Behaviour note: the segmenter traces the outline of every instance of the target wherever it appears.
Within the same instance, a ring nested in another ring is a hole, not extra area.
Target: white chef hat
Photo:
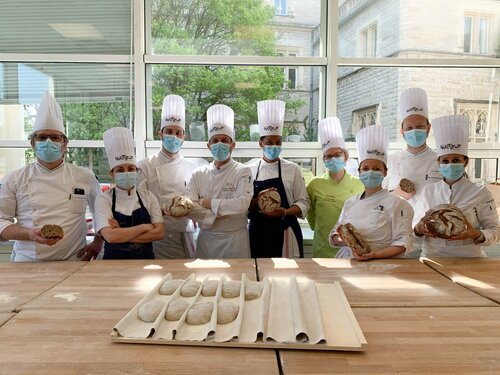
[[[59,105],[50,93],[46,92],[43,96],[36,115],[35,122],[33,128],[33,132],[35,132],[44,129],[56,130],[64,134],[65,132],[62,114],[61,109]]]
[[[450,116],[444,116],[434,119],[432,123],[436,145],[436,150],[438,157],[447,154],[459,154],[467,156],[468,154],[469,128],[469,120],[467,116],[461,115],[452,115]]]
[[[234,141],[234,112],[230,107],[221,104],[217,104],[210,107],[207,112],[208,136],[209,140],[215,135],[221,135],[221,134],[229,136]]]
[[[116,165],[127,163],[131,163],[135,164],[136,161],[135,156],[133,135],[130,129],[122,127],[117,127],[106,130],[103,134],[103,139],[105,147],[106,155],[108,159],[111,171]]]
[[[418,114],[423,116],[428,119],[429,118],[428,111],[428,101],[426,92],[420,88],[409,88],[401,92],[399,109],[400,117],[401,122],[409,116],[411,115]]]
[[[321,143],[322,147],[322,152],[325,153],[329,149],[333,148],[337,148],[346,149],[344,138],[340,121],[337,117],[329,117],[319,121],[318,126],[319,139]]]
[[[162,107],[161,120],[161,125],[160,130],[167,126],[172,125],[178,126],[185,129],[185,103],[184,99],[180,96],[176,95],[169,95],[164,98]]]
[[[261,137],[265,136],[274,135],[282,136],[284,120],[285,110],[285,102],[280,100],[266,100],[257,102],[257,107],[259,128],[259,132]]]
[[[379,125],[372,125],[360,130],[356,135],[356,141],[358,153],[359,163],[367,159],[374,159],[382,161],[387,165],[387,154],[389,142],[388,134],[385,128]]]

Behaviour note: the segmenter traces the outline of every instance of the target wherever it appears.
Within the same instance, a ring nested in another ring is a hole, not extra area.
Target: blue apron
[[[247,214],[250,220],[249,225],[249,232],[251,252],[252,258],[259,258],[282,257],[282,251],[284,240],[284,230],[291,227],[299,246],[300,256],[303,259],[303,239],[301,229],[296,216],[287,216],[283,218],[272,218],[258,212],[258,204]],[[273,187],[277,189],[281,199],[281,207],[288,209],[290,206],[286,196],[285,188],[282,181],[281,168],[281,163],[278,159],[278,167],[279,177],[260,181],[257,181],[260,167],[260,160],[257,170],[257,174],[253,183],[254,189],[254,194],[253,198],[256,198],[260,192]]]
[[[105,242],[103,259],[154,259],[154,256],[152,243],[133,243],[129,242],[125,243],[111,243]],[[116,197],[115,190],[113,187],[112,198],[112,209],[113,217],[118,221],[120,228],[126,228],[142,224],[147,224],[151,223],[151,218],[146,208],[145,208],[138,192],[136,191],[140,207],[132,212],[132,215],[125,215],[115,211],[116,203]]]

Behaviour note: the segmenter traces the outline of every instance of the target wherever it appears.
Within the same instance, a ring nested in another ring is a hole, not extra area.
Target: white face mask
[[[135,172],[125,172],[115,173],[114,177],[115,179],[116,186],[124,190],[129,190],[136,186],[138,178],[138,174],[137,171],[133,171]]]

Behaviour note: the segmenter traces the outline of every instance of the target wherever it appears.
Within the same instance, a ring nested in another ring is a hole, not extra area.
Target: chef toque
[[[121,164],[130,163],[135,164],[136,160],[135,161],[134,142],[132,133],[129,128],[120,127],[116,127],[108,130],[103,133],[103,138],[106,154],[111,170],[116,166]]]
[[[357,146],[359,163],[367,159],[374,159],[382,161],[387,165],[387,154],[389,142],[389,138],[385,128],[379,125],[371,125],[360,130],[356,135],[356,142]]]
[[[217,104],[210,107],[207,112],[208,136],[209,140],[215,135],[228,135],[234,142],[234,112],[230,107],[221,104]]]
[[[429,118],[428,111],[428,101],[426,92],[420,88],[408,88],[401,93],[399,111],[401,123],[410,115],[418,114],[423,116],[428,119]]]
[[[160,130],[167,126],[172,125],[178,126],[185,129],[185,103],[184,99],[180,96],[176,95],[169,95],[164,98],[162,107],[161,120],[161,125]]]
[[[43,96],[36,115],[35,122],[33,128],[33,132],[45,129],[56,130],[64,134],[65,132],[62,114],[61,109],[59,105],[50,93],[46,92]]]
[[[460,154],[466,156],[468,155],[469,127],[469,120],[467,116],[461,115],[453,115],[449,116],[444,116],[434,119],[432,123],[436,145],[437,157],[448,154]]]
[[[266,100],[257,102],[258,119],[259,127],[259,132],[261,137],[265,136],[274,135],[282,136],[284,120],[285,108],[285,102],[280,100]]]
[[[319,121],[318,126],[319,139],[322,146],[322,150],[323,154],[329,149],[333,148],[337,148],[346,149],[341,125],[340,120],[336,117],[329,117]]]

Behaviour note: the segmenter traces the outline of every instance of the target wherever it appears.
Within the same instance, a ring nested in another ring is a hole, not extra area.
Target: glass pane
[[[212,104],[226,104],[235,111],[236,141],[247,141],[251,139],[250,126],[257,123],[256,101],[271,99],[286,100],[285,126],[283,136],[286,141],[315,141],[317,137],[317,127],[319,104],[320,67],[295,67],[289,70],[296,70],[296,86],[301,90],[286,90],[286,67],[232,66],[186,66],[152,65],[152,114],[153,124],[149,138],[158,139],[157,134],[159,127],[163,97],[169,94],[176,94],[182,96],[186,102],[186,140],[206,141],[206,111]]]
[[[500,127],[499,118],[500,76],[495,73],[497,69],[485,68],[426,68],[422,67],[410,68],[376,68],[344,67],[338,69],[337,115],[341,121],[344,131],[344,135],[347,140],[354,141],[354,136],[357,131],[375,121],[388,128],[392,141],[403,141],[400,131],[400,119],[398,113],[399,98],[402,91],[411,87],[421,87],[426,91],[429,103],[429,114],[430,120],[440,116],[455,114],[466,115],[470,120],[470,143],[497,142]],[[431,129],[430,139],[433,143],[433,134]],[[436,81],[445,83],[436,85]]]
[[[320,35],[319,31],[321,10],[321,0],[297,0],[293,1],[279,0],[220,0],[216,2],[205,0],[174,2],[167,0],[151,0],[151,48],[153,54],[182,55],[231,55],[276,56],[277,50],[289,47],[299,51],[298,56],[319,56]]]
[[[467,15],[464,19],[464,52],[467,53],[471,53],[472,45],[472,17],[468,16]]]
[[[487,53],[488,41],[488,19],[484,18],[480,18],[479,39],[479,51],[482,55]]]
[[[362,34],[376,19],[377,25],[377,57],[422,58],[463,58],[465,53],[478,53],[480,46],[476,45],[479,39],[478,15],[486,14],[493,20],[498,20],[500,16],[500,8],[498,0],[490,0],[459,2],[459,7],[456,0],[406,1],[395,2],[387,0],[382,1],[364,0],[340,0],[339,8],[338,54],[342,57],[363,57],[364,41]],[[500,56],[500,49],[483,52],[492,56]],[[493,35],[498,36],[499,31],[497,26]],[[470,15],[475,16],[473,24]]]
[[[130,107],[131,72],[128,64],[77,64],[6,63],[2,64],[4,75],[0,77],[0,87],[4,87],[4,96],[0,100],[0,139],[26,139],[31,132],[39,102],[44,92],[48,91],[53,94],[61,106],[67,134],[70,140],[102,140],[102,132],[111,127],[118,126],[130,126]]]
[[[67,53],[100,54],[130,54],[131,38],[131,0],[95,0],[77,1],[55,0],[36,1],[28,0],[17,0],[15,1],[2,1],[0,16],[0,52],[15,53]]]

